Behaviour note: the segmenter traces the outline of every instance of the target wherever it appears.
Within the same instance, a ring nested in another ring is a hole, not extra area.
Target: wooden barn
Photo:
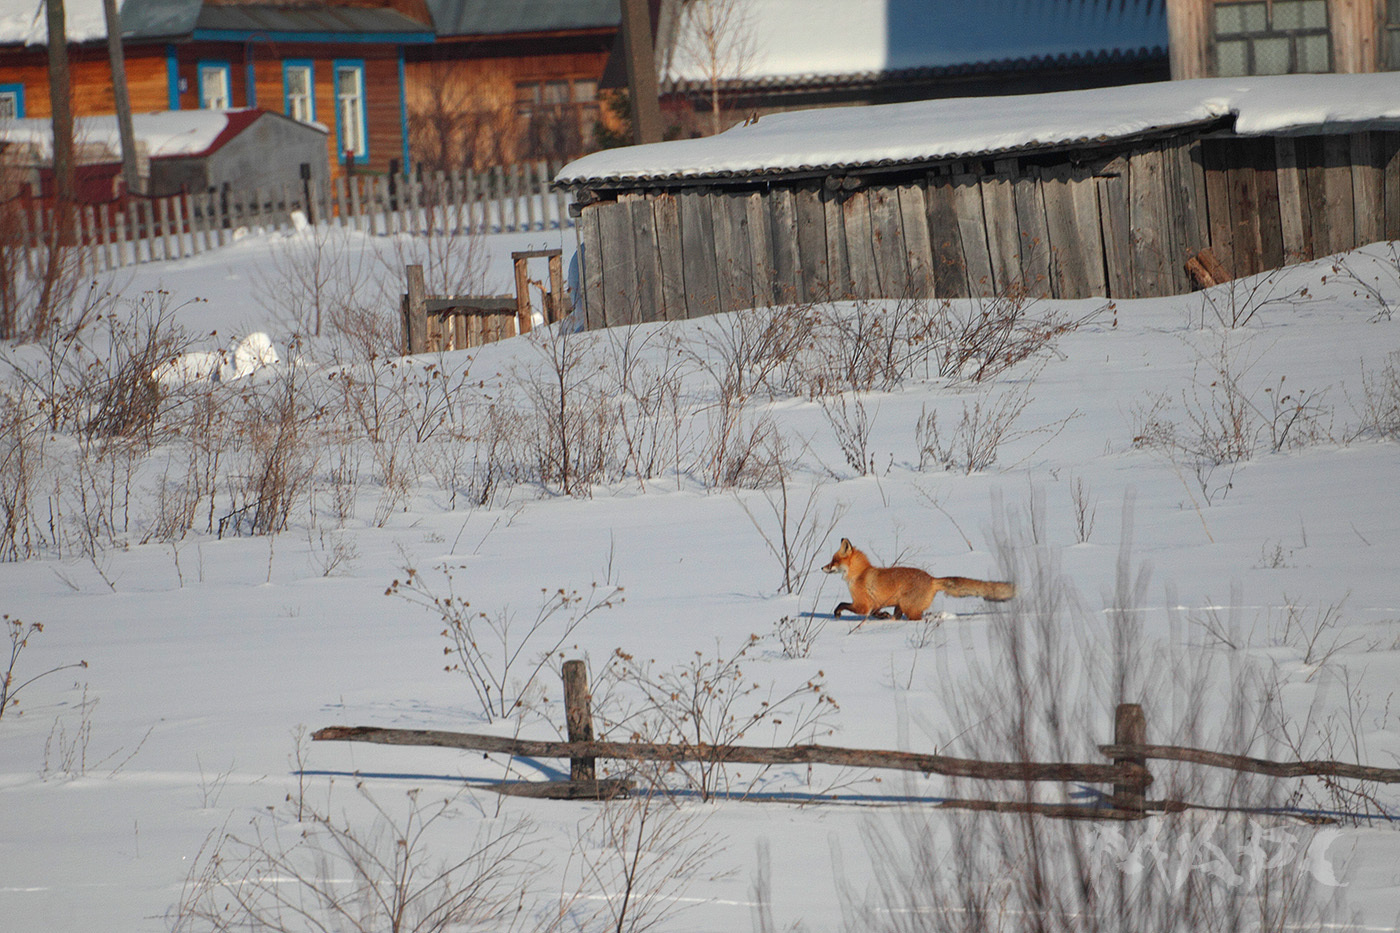
[[[1231,277],[1250,274],[1400,235],[1400,73],[1184,81],[1016,97],[955,99],[771,115],[716,136],[595,153],[566,166],[555,181],[572,192],[580,240],[580,284],[588,327],[683,318],[774,303],[841,298],[964,297],[1024,288],[1040,296],[1129,298],[1181,293],[1194,287],[1185,263],[1207,249]]]

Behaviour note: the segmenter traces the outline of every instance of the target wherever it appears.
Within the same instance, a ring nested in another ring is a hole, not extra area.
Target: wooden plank
[[[641,320],[639,303],[635,240],[631,223],[631,208],[628,202],[606,202],[598,205],[600,244],[600,251],[606,327],[635,323]]]
[[[603,327],[606,313],[600,252],[601,241],[598,216],[598,205],[592,205],[583,209],[578,225],[581,257],[580,262],[581,273],[580,278],[583,290],[582,300],[585,311],[585,325],[589,330]]]
[[[992,270],[990,254],[987,242],[987,229],[978,175],[965,173],[953,176],[954,203],[966,270],[968,287],[972,294],[989,295],[995,293],[996,288]]]
[[[1170,252],[1168,187],[1164,153],[1159,143],[1147,143],[1132,153],[1129,180],[1129,212],[1131,227],[1130,245],[1135,297],[1154,297],[1173,293],[1171,270],[1176,258]]]
[[[721,310],[714,228],[709,198],[695,191],[686,191],[676,195],[679,209],[686,301],[686,317],[691,318],[715,313]]]
[[[797,218],[794,191],[787,187],[774,187],[766,197],[769,214],[770,255],[772,268],[771,281],[773,300],[779,304],[804,302],[807,294],[799,251]]]
[[[829,291],[827,297],[832,300],[848,299],[854,295],[854,286],[851,272],[843,211],[838,191],[823,186],[821,194],[825,228],[826,262]]]
[[[1251,275],[1264,270],[1263,246],[1259,213],[1259,195],[1255,169],[1252,158],[1252,139],[1231,140],[1226,150],[1227,165],[1226,170],[1229,189],[1232,245],[1235,264],[1232,272],[1237,276]]]
[[[1384,237],[1384,185],[1382,157],[1379,134],[1367,132],[1351,134],[1353,199],[1354,203],[1355,245],[1359,246],[1376,242]]]
[[[411,354],[424,352],[427,348],[428,336],[427,328],[428,320],[425,303],[426,299],[426,288],[422,265],[410,264],[405,267],[406,285],[406,292],[404,300],[404,352]]]
[[[859,298],[875,298],[881,295],[875,257],[868,191],[858,190],[845,195],[840,204],[851,279],[851,296]]]
[[[98,225],[98,237],[103,256],[103,269],[111,269],[116,268],[118,264],[112,254],[110,243],[111,237],[109,204],[104,203],[97,206],[96,216]]]
[[[1386,240],[1400,240],[1400,132],[1386,132],[1380,134],[1381,144],[1380,161],[1383,167],[1383,183],[1385,202],[1385,220],[1384,235]]]
[[[1305,231],[1305,220],[1308,208],[1305,192],[1306,184],[1304,173],[1300,171],[1295,140],[1291,137],[1278,136],[1273,139],[1277,180],[1280,223],[1284,264],[1292,264],[1306,261],[1312,258],[1310,243]]]
[[[931,298],[934,293],[933,258],[929,235],[928,218],[923,185],[909,184],[898,187],[898,196],[906,266],[909,276],[909,296],[915,298]]]
[[[1209,247],[1219,262],[1233,275],[1239,274],[1234,257],[1230,191],[1226,157],[1226,140],[1203,140],[1201,153],[1205,182],[1207,221],[1209,230]]]
[[[750,248],[747,211],[744,196],[736,193],[714,192],[708,196],[714,232],[720,303],[722,311],[734,311],[755,306],[753,264]]]
[[[868,203],[878,295],[888,298],[902,298],[908,296],[912,289],[911,273],[907,261],[898,191],[892,187],[885,186],[870,189],[868,196]]]
[[[170,228],[170,198],[157,198],[155,204],[159,217],[160,236],[162,259],[168,260],[172,258]]]
[[[1071,170],[1070,189],[1071,201],[1080,253],[1084,286],[1084,297],[1103,297],[1107,290],[1102,232],[1099,223],[1099,212],[1094,168],[1090,166],[1079,166]]]
[[[794,211],[796,215],[800,286],[797,298],[801,301],[815,301],[828,299],[832,292],[830,272],[827,263],[826,229],[821,187],[807,186],[795,189],[793,195]]]
[[[985,175],[980,182],[981,196],[993,288],[999,294],[1008,294],[1021,287],[1020,239],[1012,177],[1006,174]]]
[[[1210,247],[1210,233],[1204,165],[1202,159],[1202,142],[1198,137],[1185,137],[1181,156],[1183,163],[1183,182],[1190,185],[1190,195],[1195,226],[1191,238],[1191,249],[1194,254]]]
[[[1016,204],[1019,239],[1021,272],[1026,290],[1032,297],[1049,297],[1051,293],[1051,246],[1040,179],[1037,170],[1019,174],[1013,182],[1013,193]]]
[[[653,214],[653,235],[655,239],[660,273],[659,286],[660,314],[667,320],[680,320],[686,318],[686,300],[683,264],[684,258],[680,225],[678,203],[674,195],[663,193],[650,200]]]
[[[773,281],[773,245],[770,213],[765,203],[765,195],[757,190],[742,196],[747,217],[747,223],[754,303],[758,306],[768,306],[777,302]]]
[[[933,261],[934,293],[939,298],[969,297],[967,264],[963,254],[955,188],[951,176],[931,176],[925,194]]]
[[[1208,234],[1203,234],[1204,227],[1201,203],[1189,147],[1193,141],[1183,136],[1162,141],[1164,179],[1168,217],[1166,249],[1171,294],[1190,292],[1192,284],[1184,265],[1186,258],[1195,255],[1208,246]]]
[[[1325,254],[1342,252],[1355,246],[1355,216],[1350,165],[1351,149],[1349,136],[1344,135],[1329,135],[1322,138],[1323,154],[1323,196],[1328,238]]]
[[[1249,151],[1254,170],[1258,210],[1259,239],[1261,251],[1261,265],[1263,270],[1277,269],[1285,264],[1276,162],[1274,158],[1274,148],[1268,138],[1249,139]]]
[[[1138,297],[1134,284],[1131,211],[1131,160],[1127,157],[1121,156],[1113,160],[1096,174],[1100,223],[1104,245],[1106,290],[1109,298]]]
[[[630,195],[619,199],[619,203],[625,203],[630,210],[633,235],[637,284],[637,319],[641,321],[653,321],[666,319],[660,292],[661,284],[660,260],[655,230],[654,215],[651,200],[641,195]]]
[[[1042,191],[1053,258],[1051,280],[1053,295],[1063,298],[1081,298],[1104,294],[1106,287],[1101,236],[1098,226],[1097,192],[1091,170],[1058,167],[1041,173]]]

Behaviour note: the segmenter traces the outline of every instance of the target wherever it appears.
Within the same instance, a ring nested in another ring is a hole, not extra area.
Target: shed
[[[598,152],[565,166],[555,183],[572,191],[579,224],[582,295],[589,327],[687,317],[772,303],[848,298],[965,297],[1025,288],[1030,294],[1065,298],[1157,296],[1191,290],[1185,262],[1207,247],[1232,276],[1250,274],[1400,235],[1400,73],[1184,81],[1014,97],[953,99],[769,115],[716,136]]]
[[[239,191],[285,187],[301,189],[301,164],[308,164],[311,181],[325,183],[329,175],[325,128],[256,109],[221,111],[163,111],[132,116],[138,154],[138,172],[149,177],[146,194],[162,196],[185,191],[198,192],[226,186]],[[121,152],[116,119],[112,116],[78,117],[74,135],[81,143],[78,155],[89,175],[108,179],[104,187],[90,184],[84,191],[87,201],[108,201],[119,195],[115,183]],[[0,147],[5,150],[7,163],[44,175],[52,158],[51,120],[34,118],[7,121],[0,126]]]

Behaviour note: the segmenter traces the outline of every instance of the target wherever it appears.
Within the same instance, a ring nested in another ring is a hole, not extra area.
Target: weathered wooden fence
[[[526,757],[567,758],[571,761],[570,781],[501,784],[501,792],[524,796],[557,798],[608,797],[627,793],[631,786],[626,780],[597,781],[593,762],[598,758],[650,761],[702,761],[711,763],[812,764],[911,771],[953,777],[1021,783],[1060,782],[1112,785],[1107,807],[1011,800],[942,799],[940,808],[1031,813],[1060,818],[1138,820],[1153,812],[1186,810],[1192,805],[1182,800],[1147,800],[1146,792],[1153,781],[1147,760],[1168,760],[1277,777],[1327,776],[1382,783],[1400,783],[1400,770],[1329,761],[1280,762],[1185,747],[1148,745],[1144,712],[1139,704],[1120,704],[1115,711],[1114,741],[1098,748],[1112,763],[989,761],[901,751],[810,745],[783,747],[595,741],[593,733],[589,693],[583,661],[567,661],[563,669],[567,742],[545,741],[465,733],[356,726],[331,726],[312,734],[316,741],[358,741],[392,745],[445,747]]]
[[[516,294],[512,296],[428,296],[422,265],[405,266],[406,290],[402,296],[402,350],[406,353],[439,352],[475,347],[531,331],[535,307],[531,299],[532,288],[540,293],[539,313],[543,323],[555,323],[564,311],[564,290],[562,270],[562,249],[512,251]],[[548,284],[530,277],[529,262],[533,259],[546,259]]]
[[[479,172],[432,173],[413,177],[360,175],[250,191],[210,191],[149,198],[131,196],[121,202],[78,206],[70,239],[83,271],[98,272],[145,263],[193,256],[230,243],[243,230],[286,230],[299,223],[292,216],[297,211],[310,223],[332,225],[373,234],[415,233],[430,230],[522,232],[572,227],[565,193],[551,190],[550,182],[559,165],[536,161]],[[52,203],[22,196],[0,204],[11,216],[4,229],[11,232],[6,246],[32,250],[47,242],[56,225]]]

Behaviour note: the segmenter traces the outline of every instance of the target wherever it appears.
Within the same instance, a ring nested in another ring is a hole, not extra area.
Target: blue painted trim
[[[222,70],[224,74],[225,86],[228,96],[228,106],[233,107],[231,77],[231,66],[227,61],[219,60],[199,60],[196,67],[198,100],[200,109],[204,108],[205,97],[204,90],[204,74],[206,69],[215,68]]]
[[[333,69],[332,73],[337,144],[337,161],[344,162],[345,154],[340,106],[340,68],[355,68],[358,72],[358,87],[360,102],[360,134],[364,142],[364,152],[356,152],[354,160],[355,164],[367,164],[369,160],[369,139],[366,94],[365,63],[363,59],[335,59],[332,64]]]
[[[209,41],[232,41],[243,42],[251,40],[263,41],[344,44],[430,44],[436,39],[432,32],[394,33],[351,33],[242,30],[196,29],[191,32],[191,39]]]
[[[410,173],[411,167],[408,113],[406,98],[406,71],[404,50],[401,46],[398,51],[398,73],[400,108],[402,157],[402,171],[406,177]]]
[[[308,101],[310,108],[309,121],[316,122],[315,74],[315,62],[311,59],[289,59],[283,61],[283,113],[288,116],[292,116],[287,80],[287,73],[290,68],[303,67],[307,69],[309,74],[308,83]]]
[[[166,65],[168,92],[168,109],[174,111],[181,109],[177,51],[175,45],[167,45],[166,50]]]
[[[245,66],[245,89],[246,107],[253,108],[257,107],[256,85],[256,77],[254,67],[254,61],[252,57],[252,49],[246,51],[247,59]],[[230,97],[232,97],[232,89],[230,85]]]
[[[22,118],[26,117],[25,90],[23,83],[6,83],[0,85],[0,94],[14,95],[16,109],[15,118]],[[402,59],[400,68],[402,69]]]

